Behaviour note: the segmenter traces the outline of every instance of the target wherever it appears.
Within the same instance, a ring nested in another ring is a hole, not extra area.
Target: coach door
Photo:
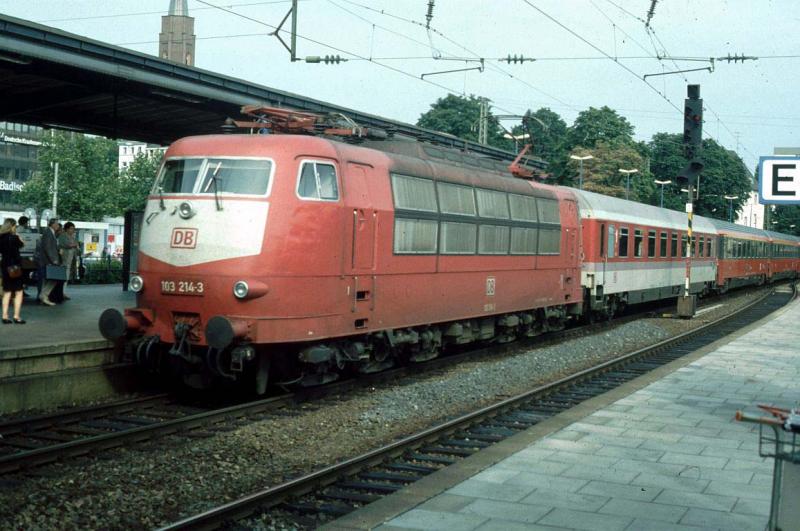
[[[376,256],[376,236],[377,212],[373,207],[368,179],[372,168],[367,165],[349,162],[347,166],[345,189],[345,204],[347,208],[346,214],[350,219],[345,225],[346,232],[344,240],[349,247],[344,254],[346,258],[344,274],[349,277],[352,301],[352,311],[355,315],[356,328],[367,328],[369,315],[374,308],[375,300],[375,279],[374,272]]]

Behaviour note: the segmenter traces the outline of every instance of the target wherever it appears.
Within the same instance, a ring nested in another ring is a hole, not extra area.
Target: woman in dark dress
[[[21,266],[20,248],[23,247],[23,243],[16,233],[16,221],[12,218],[7,218],[0,228],[0,253],[3,257],[0,261],[0,268],[2,272],[2,286],[4,291],[2,299],[2,324],[9,324],[13,323],[22,324],[26,323],[21,318],[20,313],[23,297],[23,277],[11,278],[8,270],[10,266]],[[13,321],[8,318],[9,304],[13,294],[14,301],[14,314]]]

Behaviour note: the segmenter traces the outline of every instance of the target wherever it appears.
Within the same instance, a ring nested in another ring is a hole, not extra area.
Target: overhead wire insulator
[[[427,22],[426,23],[426,29],[430,29],[430,24],[433,17],[433,12],[435,0],[429,0],[428,5],[426,17]]]
[[[308,56],[305,58],[305,62],[319,64],[319,63],[332,64],[337,64],[348,61],[348,59],[342,57],[338,55],[325,55],[324,57],[318,56]]]
[[[509,64],[514,64],[535,61],[537,59],[531,58],[526,58],[520,54],[519,56],[515,54],[513,56],[510,54],[505,58],[501,58],[500,60],[508,63]]]

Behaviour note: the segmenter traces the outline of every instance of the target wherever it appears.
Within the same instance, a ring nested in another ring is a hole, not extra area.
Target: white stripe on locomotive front
[[[149,200],[144,214],[140,244],[140,252],[173,266],[192,266],[227,259],[258,255],[262,252],[269,205],[267,201],[251,200],[238,200],[228,195],[219,195],[222,210],[218,210],[213,196],[206,195],[201,198],[177,199],[163,198],[165,209],[161,210],[159,198]],[[172,233],[175,228],[197,228],[196,248],[171,248]],[[196,212],[188,221],[180,217],[176,208],[185,201],[189,201]]]

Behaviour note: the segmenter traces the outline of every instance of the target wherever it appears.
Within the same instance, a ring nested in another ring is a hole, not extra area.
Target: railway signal
[[[683,145],[684,155],[688,162],[677,177],[679,184],[695,186],[704,166],[700,159],[702,148],[703,99],[699,98],[700,90],[700,85],[688,85],[687,96],[685,100]]]

